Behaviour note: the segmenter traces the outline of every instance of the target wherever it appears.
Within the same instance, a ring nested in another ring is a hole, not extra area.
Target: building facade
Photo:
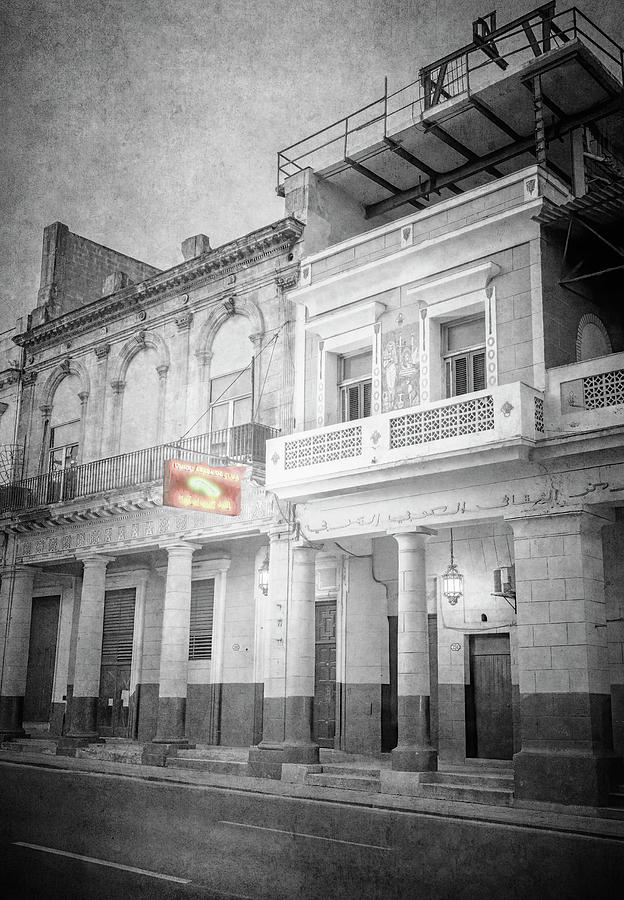
[[[317,770],[322,748],[392,760],[381,779],[382,791],[415,793],[424,772],[476,762],[513,766],[516,801],[604,805],[621,772],[624,743],[624,319],[619,305],[624,207],[621,50],[575,10],[561,14],[551,2],[499,28],[493,14],[473,24],[473,43],[422,68],[417,82],[279,153],[284,219],[213,251],[202,234],[183,242],[184,263],[164,273],[85,240],[58,223],[45,230],[39,305],[17,328],[6,388],[13,425],[5,438],[11,470],[1,487],[5,556],[0,601],[4,637],[0,731],[9,738],[42,723],[60,738],[61,753],[105,737],[123,736],[145,744],[144,761],[161,762],[184,742],[249,747],[249,772],[270,777],[298,777]],[[168,459],[245,465],[240,516],[163,506],[163,463]]]

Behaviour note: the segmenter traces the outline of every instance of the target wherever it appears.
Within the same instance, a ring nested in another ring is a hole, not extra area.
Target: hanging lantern
[[[453,532],[451,528],[450,537],[450,562],[445,572],[442,577],[442,590],[451,605],[456,605],[459,599],[463,594],[463,576],[459,571],[454,559],[453,550]]]
[[[269,556],[267,551],[264,561],[258,571],[258,587],[265,597],[268,593],[269,581]]]

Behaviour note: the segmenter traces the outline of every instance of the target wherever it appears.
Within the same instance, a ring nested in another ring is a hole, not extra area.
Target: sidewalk
[[[23,742],[18,750],[4,744],[0,749],[0,763],[30,767],[38,767],[61,772],[71,772],[137,779],[162,784],[177,784],[196,789],[217,789],[364,807],[379,810],[384,809],[427,816],[473,820],[523,828],[571,833],[624,842],[624,808],[593,808],[560,806],[542,804],[502,806],[490,806],[480,803],[427,799],[376,792],[372,792],[253,777],[246,775],[196,771],[176,766],[172,759],[166,767],[145,766],[134,762],[111,761],[87,755],[73,758],[53,755],[53,749],[23,748]],[[224,760],[237,755],[241,758],[248,753],[244,748],[222,748]],[[355,770],[364,766],[364,758],[344,759],[343,765],[350,765]],[[52,741],[42,742],[51,745]]]

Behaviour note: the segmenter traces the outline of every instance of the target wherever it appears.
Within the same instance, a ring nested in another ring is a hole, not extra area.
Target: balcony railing
[[[360,476],[366,480],[382,479],[399,464],[417,462],[421,464],[436,457],[502,446],[525,444],[530,446],[543,437],[543,398],[541,393],[522,383],[512,383],[460,397],[423,404],[419,406],[273,439],[268,446],[267,485],[272,490],[283,491],[283,497],[297,496],[302,489],[309,496],[323,482],[328,485],[343,476]]]
[[[200,462],[203,456],[223,463],[228,461],[264,467],[266,442],[278,434],[278,429],[256,423],[250,423],[189,438],[175,443],[161,445],[98,460],[28,478],[0,487],[0,513],[40,508],[55,503],[124,488],[135,488],[139,485],[162,480],[164,462],[168,457]]]
[[[624,426],[624,352],[619,352],[548,370],[548,386],[545,400],[546,436],[551,437],[567,433],[579,433],[614,427]]]

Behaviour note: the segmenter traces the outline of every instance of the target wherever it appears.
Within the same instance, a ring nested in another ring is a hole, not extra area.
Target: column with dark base
[[[288,612],[286,656],[286,684],[284,762],[290,763],[315,764],[319,759],[319,747],[312,739],[312,712],[314,696],[315,656],[315,563],[316,550],[300,546],[293,549],[292,577],[292,588]]]
[[[430,688],[425,556],[425,544],[428,536],[436,533],[428,528],[419,528],[409,532],[393,533],[398,545],[398,638],[397,642],[398,694],[398,744],[391,754],[393,770],[412,772],[437,770],[437,750],[432,747],[430,739]]]
[[[32,602],[32,592],[35,569],[23,566],[3,569],[0,596],[0,622],[4,639],[4,650],[0,691],[0,740],[23,736],[23,711],[28,661]]]
[[[515,797],[518,802],[538,800],[557,803],[593,806],[608,804],[609,793],[623,760],[613,753],[602,529],[610,521],[590,507],[508,520],[513,527],[517,599],[521,737],[521,751],[514,756]]]
[[[77,637],[73,692],[70,713],[70,732],[60,740],[56,752],[61,755],[72,755],[76,748],[98,741],[97,714],[100,682],[105,592],[106,567],[114,558],[94,555],[82,557],[83,575]]]
[[[192,555],[197,546],[181,540],[170,544],[163,545],[167,552],[168,558],[162,626],[158,706],[156,734],[151,746],[146,748],[143,755],[143,763],[163,766],[167,756],[175,752],[176,748],[189,745],[185,735],[188,674],[192,567]]]

